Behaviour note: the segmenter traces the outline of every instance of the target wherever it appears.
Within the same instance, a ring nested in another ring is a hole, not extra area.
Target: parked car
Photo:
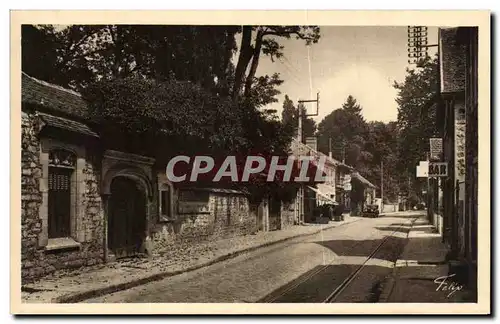
[[[369,217],[374,218],[379,217],[379,209],[378,205],[366,205],[365,209],[363,212],[363,217]]]
[[[329,203],[318,206],[315,210],[315,213],[314,213],[316,217],[322,217],[327,218],[330,220],[338,221],[342,221],[345,219],[344,218],[342,214],[343,210],[339,205]]]
[[[334,217],[335,220],[339,221],[343,221],[345,220],[344,217],[343,212],[344,214],[344,206],[340,204],[336,205],[334,205],[333,213]]]
[[[421,202],[423,203],[418,203],[416,206],[416,210],[425,210],[425,203]]]

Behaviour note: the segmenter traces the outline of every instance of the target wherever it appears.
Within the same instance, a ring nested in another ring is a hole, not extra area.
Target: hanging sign
[[[443,142],[442,138],[430,138],[430,159],[433,160],[440,160],[443,150]]]

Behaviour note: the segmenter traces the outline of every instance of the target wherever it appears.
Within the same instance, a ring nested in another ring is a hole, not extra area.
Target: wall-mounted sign
[[[435,160],[440,160],[443,150],[443,142],[442,138],[430,138],[430,159]]]
[[[416,168],[416,177],[419,178],[424,177],[428,177],[429,166],[429,162],[427,161],[420,161],[419,165]]]
[[[178,197],[178,214],[191,214],[206,213],[210,213],[210,206],[209,201],[210,193],[206,191],[186,190],[180,190]]]
[[[428,176],[431,177],[444,177],[448,176],[448,163],[446,162],[430,162],[429,165],[428,172]]]

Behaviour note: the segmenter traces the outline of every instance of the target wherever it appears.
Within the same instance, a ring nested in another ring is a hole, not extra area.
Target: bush
[[[163,149],[171,148],[174,143],[182,143],[183,148],[195,146],[193,153],[206,153],[215,151],[236,149],[245,143],[243,136],[243,126],[237,109],[230,99],[217,96],[190,82],[180,82],[173,80],[162,82],[134,77],[100,82],[90,85],[84,92],[84,98],[89,102],[89,113],[92,120],[100,125],[103,130],[111,130],[130,137],[136,137],[144,139],[154,139],[163,138],[168,141]],[[179,147],[173,147],[171,151],[179,152]],[[158,146],[158,139],[151,143]]]

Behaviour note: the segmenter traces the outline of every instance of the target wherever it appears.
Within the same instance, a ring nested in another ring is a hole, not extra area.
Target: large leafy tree
[[[396,123],[371,122],[367,123],[362,116],[362,108],[353,96],[348,96],[342,107],[333,111],[322,120],[319,125],[319,146],[321,151],[326,154],[331,150],[334,157],[352,166],[365,177],[381,189],[383,172],[384,196],[388,201],[395,201],[399,192],[398,171],[395,167],[398,161],[398,128]],[[382,163],[384,166],[382,171]]]
[[[44,26],[23,25],[22,33],[23,43],[23,70],[33,76],[67,87],[79,90],[100,79],[109,79],[137,74],[144,77],[165,80],[173,75],[176,80],[193,82],[224,95],[232,94],[236,103],[243,97],[251,96],[252,88],[267,81],[272,85],[275,80],[275,75],[265,75],[258,79],[256,74],[261,54],[274,58],[283,56],[283,46],[279,44],[278,39],[295,37],[303,40],[308,44],[317,42],[319,38],[319,26],[203,26],[161,25],[71,25],[61,29],[50,25]],[[235,34],[242,33],[238,59],[233,65],[232,58],[237,49]]]
[[[39,26],[23,25],[23,69],[29,74],[60,85],[75,88],[79,90],[98,80],[138,75],[165,81],[173,76],[176,80],[194,82],[208,89],[216,89],[227,94],[231,85],[230,78],[234,69],[231,59],[236,49],[235,35],[240,28],[235,26],[119,25],[72,25],[62,29],[57,29],[53,26]],[[42,72],[35,67],[46,64],[47,68]],[[40,57],[35,48],[42,48],[44,55]]]
[[[433,136],[435,129],[436,111],[433,103],[435,97],[439,90],[438,85],[438,69],[437,58],[428,58],[421,62],[420,66],[414,69],[407,69],[405,80],[400,83],[395,82],[394,86],[398,91],[398,95],[396,101],[398,104],[398,119],[399,137],[398,163],[396,167],[399,172],[403,191],[408,193],[409,195],[416,192],[420,193],[422,184],[420,180],[416,178],[415,169],[420,160],[426,160],[426,153],[429,149],[429,137]]]

